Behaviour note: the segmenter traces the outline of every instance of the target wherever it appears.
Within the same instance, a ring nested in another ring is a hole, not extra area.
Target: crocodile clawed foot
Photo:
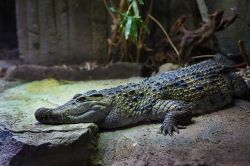
[[[172,136],[173,134],[173,132],[175,132],[179,134],[179,129],[185,129],[186,127],[184,126],[171,123],[167,123],[163,124],[160,128],[160,133],[162,133],[165,137],[165,135],[169,135]]]

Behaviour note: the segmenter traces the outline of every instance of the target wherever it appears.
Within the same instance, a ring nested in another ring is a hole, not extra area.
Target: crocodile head
[[[87,123],[92,122],[92,123],[100,121],[106,117],[110,111],[111,104],[112,102],[111,98],[107,97],[105,97],[101,94],[97,93],[88,96],[86,96],[79,94],[75,95],[71,100],[63,105],[59,106],[58,107],[53,109],[47,108],[41,108],[37,109],[35,113],[35,117],[40,123],[49,124],[75,123]]]

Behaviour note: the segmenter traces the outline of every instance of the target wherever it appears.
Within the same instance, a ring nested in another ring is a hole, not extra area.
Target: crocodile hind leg
[[[182,125],[186,124],[191,121],[192,117],[192,115],[191,106],[183,101],[173,100],[160,100],[154,105],[151,116],[150,118],[153,120],[163,120],[163,123],[161,127],[160,128],[160,132],[164,135],[168,135],[166,134],[172,135],[174,131],[178,133],[179,133],[179,129],[182,129],[186,127],[182,126]]]

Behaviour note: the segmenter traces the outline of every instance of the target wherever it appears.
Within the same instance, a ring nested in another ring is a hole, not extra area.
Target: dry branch
[[[217,11],[215,12],[209,16],[209,20],[207,23],[203,23],[200,27],[194,30],[189,30],[186,26],[185,21],[186,23],[186,19],[185,17],[181,17],[174,26],[175,26],[175,29],[177,25],[179,26],[178,31],[181,35],[181,37],[177,43],[180,43],[178,44],[179,52],[179,56],[182,64],[186,63],[190,59],[193,49],[207,42],[214,37],[215,32],[223,30],[230,25],[235,20],[237,16],[235,12],[233,11],[230,16],[224,17],[223,16],[223,11]]]
[[[177,56],[179,57],[179,53],[177,49],[173,43],[169,35],[164,28],[159,22],[159,21],[156,20],[153,16],[149,15],[147,16],[150,18],[158,25],[165,35],[168,41],[174,50]]]

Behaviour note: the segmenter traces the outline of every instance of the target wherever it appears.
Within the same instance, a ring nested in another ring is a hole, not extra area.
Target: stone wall
[[[107,49],[107,44],[106,40],[110,29],[110,24],[112,23],[104,6],[102,0],[16,0],[17,23],[19,50],[21,54],[21,58],[27,63],[48,65],[59,64],[72,64],[95,60],[102,62],[106,59]],[[239,17],[236,22],[224,31],[216,34],[223,52],[238,52],[237,40],[245,40],[247,48],[250,48],[250,42],[247,41],[250,38],[249,27],[250,12],[248,12],[250,5],[248,0],[211,0],[206,2],[210,13],[218,9],[229,11],[232,6],[238,8]],[[199,15],[195,6],[195,0],[184,1],[182,0],[157,0],[152,14],[169,30],[169,28],[177,18],[185,14],[191,15],[195,16],[195,23],[198,23]],[[151,31],[150,40],[157,41],[164,37],[159,27],[155,26]],[[144,0],[147,3],[151,0]]]
[[[81,63],[82,61],[97,60],[101,61],[101,60],[105,59],[106,45],[107,32],[108,28],[106,23],[107,13],[102,1],[98,0],[16,0],[16,10],[17,20],[19,49],[21,58],[27,63],[48,65],[65,63],[69,64],[74,63]]]

